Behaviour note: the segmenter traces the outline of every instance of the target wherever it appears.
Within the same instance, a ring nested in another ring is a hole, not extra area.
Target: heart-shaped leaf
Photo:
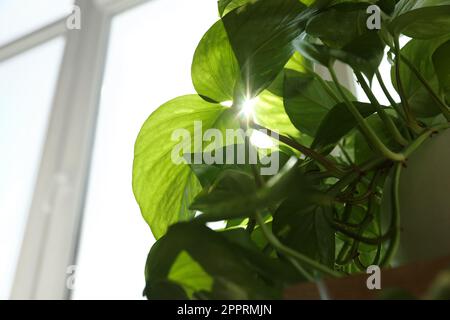
[[[194,214],[188,207],[196,194],[201,190],[199,182],[188,165],[182,162],[178,164],[174,163],[174,157],[179,156],[179,161],[184,153],[197,151],[201,152],[203,147],[202,130],[214,127],[221,128],[227,116],[227,109],[218,104],[209,103],[196,95],[189,95],[174,99],[163,105],[152,114],[143,125],[136,142],[133,169],[133,190],[143,216],[157,239],[164,235],[168,226],[174,223],[192,218]],[[202,125],[202,128],[195,129],[195,122]],[[183,148],[187,149],[183,154]]]
[[[213,284],[213,280],[211,276],[207,273],[205,271],[200,264],[195,261],[186,251],[181,251],[170,269],[168,276],[168,280],[181,286],[185,290],[188,297],[192,298],[195,292],[211,292]]]
[[[369,31],[366,24],[368,17],[366,11],[369,4],[363,3],[346,2],[341,4],[336,5],[321,13],[309,20],[306,29],[308,34],[320,39],[326,44],[335,48],[341,48],[348,44],[356,38]]]
[[[307,58],[326,67],[332,66],[334,61],[338,60],[347,64],[357,71],[364,73],[369,80],[372,80],[383,58],[385,45],[383,43],[377,31],[369,31],[355,38],[343,47],[338,49],[315,43],[311,37],[302,35],[295,43],[296,48]]]
[[[311,38],[303,34],[299,40],[295,42],[295,46],[298,51],[306,58],[314,62],[327,67],[331,65],[335,60],[329,48],[323,45],[317,44],[313,42]]]
[[[266,90],[258,97],[258,101],[255,106],[254,119],[256,123],[272,130],[280,134],[291,137],[298,141],[301,141],[303,136],[301,132],[294,126],[284,108],[283,98],[274,94],[267,90]]]
[[[301,33],[303,29],[302,25],[305,18],[305,6],[298,0],[260,0],[245,6],[242,10],[234,10],[222,18],[223,22],[239,64],[241,72],[241,80],[237,89],[236,100],[246,99],[254,97],[270,85],[283,68],[295,51],[292,43]]]
[[[276,261],[266,256],[258,250],[250,240],[245,230],[232,230],[224,232],[215,232],[205,226],[190,222],[192,223],[180,223],[171,227],[165,236],[158,240],[149,253],[146,266],[146,287],[144,293],[149,299],[160,298],[154,294],[157,294],[162,282],[180,286],[190,296],[200,293],[212,299],[257,299],[280,298],[283,284],[291,283],[300,279],[294,275],[291,268],[280,261]],[[200,281],[194,282],[190,279],[179,275],[195,275]],[[171,292],[178,293],[173,288]]]
[[[447,41],[438,48],[433,54],[432,59],[435,71],[439,81],[441,91],[446,97],[447,101],[450,101],[450,41]]]
[[[298,159],[292,157],[286,164],[279,173],[270,179],[262,188],[255,190],[254,182],[251,179],[245,178],[243,173],[237,176],[236,172],[230,171],[226,171],[219,181],[217,181],[215,188],[211,188],[200,193],[191,205],[191,209],[197,210],[204,213],[195,219],[204,222],[219,221],[227,219],[232,219],[244,217],[248,217],[255,212],[260,211],[282,200],[287,196],[286,190],[293,191],[293,181],[302,180],[302,176],[297,166]],[[304,189],[308,185],[305,181]]]
[[[301,143],[305,143],[304,141],[306,137],[294,126],[285,110],[284,103],[285,72],[294,71],[305,74],[314,68],[308,60],[301,56],[299,52],[295,52],[294,54],[274,81],[269,88],[263,91],[258,97],[255,104],[253,119],[257,124],[283,135],[288,136]]]
[[[198,94],[208,98],[217,102],[233,101],[234,89],[240,74],[239,67],[221,19],[209,29],[200,42],[195,52],[193,60],[191,73],[194,86]]]
[[[401,151],[401,146],[398,145],[392,136],[386,131],[385,126],[378,115],[374,114],[366,118],[366,120],[371,127],[375,132],[382,142],[392,150],[397,151]],[[378,155],[377,151],[372,148],[367,142],[367,139],[363,136],[361,132],[356,131],[355,136],[355,163],[360,164],[372,159]]]
[[[332,217],[330,208],[318,206],[306,200],[304,196],[298,197],[286,200],[278,209],[274,215],[273,226],[273,231],[286,245],[328,266],[334,266],[335,248],[335,238],[334,231],[330,224]]]
[[[450,4],[448,0],[419,0],[415,1],[409,0],[400,0],[396,6],[392,20],[389,25],[389,28],[395,36],[396,35],[403,34],[413,38],[422,39],[429,39],[435,37],[443,36],[448,34],[450,29]]]
[[[288,70],[286,73],[285,82],[284,104],[286,112],[294,125],[302,132],[314,137],[322,120],[333,107],[336,103],[336,99],[332,98],[324,87],[324,83],[333,92],[335,97],[339,97],[339,94],[334,83],[326,81],[322,82],[317,79],[317,75],[309,74],[301,74],[297,72]],[[342,88],[350,99],[354,99],[351,93],[344,88]]]
[[[401,50],[401,55],[410,61],[426,80],[435,93],[439,92],[439,83],[436,71],[433,65],[432,58],[437,49],[449,39],[449,36],[427,40],[420,40],[414,39],[407,43]],[[404,63],[400,63],[400,76],[409,105],[418,117],[431,117],[440,113],[440,110],[433,98],[409,67]],[[391,76],[394,87],[397,88],[397,82],[395,68],[394,66],[391,71]],[[445,72],[445,69],[439,72]]]
[[[221,17],[233,10],[243,6],[248,3],[252,3],[258,0],[219,0],[218,3],[219,14]]]
[[[357,127],[357,123],[353,115],[349,111],[345,103],[339,103],[332,108],[326,115],[320,124],[311,147],[322,152],[330,152],[338,142],[352,130]],[[376,112],[376,110],[371,104],[353,101],[353,103],[363,117],[365,118]]]

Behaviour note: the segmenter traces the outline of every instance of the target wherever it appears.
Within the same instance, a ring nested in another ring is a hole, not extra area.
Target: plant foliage
[[[133,190],[143,215],[157,241],[149,253],[145,270],[146,285],[144,293],[149,299],[254,299],[281,298],[284,287],[300,281],[313,281],[326,276],[336,277],[364,270],[368,264],[389,265],[399,243],[400,213],[398,194],[399,177],[411,154],[433,134],[450,127],[450,0],[218,0],[219,20],[209,29],[201,40],[193,58],[192,77],[197,94],[177,98],[164,104],[147,119],[136,141],[133,174]],[[265,159],[260,147],[248,137],[239,141],[206,143],[194,126],[201,121],[203,130],[214,128],[225,134],[228,129],[240,129],[263,134],[276,133],[277,143],[266,156],[277,154],[280,162],[279,170],[271,176],[260,175]],[[189,151],[183,158],[209,159],[224,154],[234,161],[223,164],[205,161],[174,163],[170,157],[178,142],[172,139],[176,129],[185,129],[190,135]],[[341,82],[334,68],[337,60],[351,69],[370,102],[359,101]],[[367,27],[370,5],[379,5],[381,28],[372,30]],[[256,150],[256,163],[238,162],[233,151],[242,147],[246,150]],[[371,88],[378,81],[391,104],[386,106],[379,103]],[[379,69],[382,58],[388,58],[392,65],[391,75],[380,75]],[[390,77],[400,99],[395,99],[386,85],[386,76]],[[400,38],[406,36],[413,38],[404,46],[400,47]],[[251,113],[242,113],[249,101],[253,101]],[[209,223],[219,221],[223,226],[213,228]],[[382,201],[390,203],[384,213]]]

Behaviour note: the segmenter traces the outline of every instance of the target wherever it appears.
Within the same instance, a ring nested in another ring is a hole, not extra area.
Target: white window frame
[[[41,161],[12,289],[10,299],[69,299],[71,294],[66,285],[68,276],[67,267],[75,263],[86,193],[98,111],[112,17],[150,0],[76,0],[74,4],[81,8],[81,30],[67,30],[66,17],[0,47],[0,63],[59,36],[64,36],[66,40],[65,48],[55,93]]]

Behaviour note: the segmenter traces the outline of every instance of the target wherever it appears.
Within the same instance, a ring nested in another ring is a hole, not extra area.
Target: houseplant
[[[437,135],[446,137],[432,147],[437,156],[448,144],[450,85],[450,33],[450,0],[410,0],[219,0],[218,5],[221,19],[208,30],[198,45],[192,64],[192,78],[197,94],[177,98],[164,104],[147,119],[136,141],[133,174],[133,189],[143,215],[157,241],[150,251],[147,261],[145,294],[148,298],[245,299],[280,298],[283,289],[294,283],[317,280],[323,277],[339,277],[362,271],[369,265],[391,266],[401,241],[402,222],[409,218],[401,209],[400,188],[408,188],[401,180],[411,159]],[[336,60],[349,66],[371,103],[359,102],[340,82],[334,68]],[[386,54],[392,65],[391,80],[402,100],[396,103],[377,68]],[[381,105],[370,87],[377,80],[390,102],[389,106]],[[331,81],[324,79],[314,71],[318,64],[328,69]],[[399,39],[403,35],[413,39],[401,48]],[[221,227],[212,227],[208,223],[222,221]],[[420,228],[420,219],[416,219],[415,227]]]

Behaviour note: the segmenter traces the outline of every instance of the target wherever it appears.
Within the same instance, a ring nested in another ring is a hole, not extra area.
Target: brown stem
[[[251,126],[255,129],[262,131],[274,138],[276,137],[281,142],[297,150],[306,156],[310,158],[315,160],[321,164],[331,173],[338,178],[343,177],[344,173],[341,169],[337,167],[335,163],[313,150],[299,143],[298,142],[280,134],[270,129],[264,127],[255,123],[252,123]]]

